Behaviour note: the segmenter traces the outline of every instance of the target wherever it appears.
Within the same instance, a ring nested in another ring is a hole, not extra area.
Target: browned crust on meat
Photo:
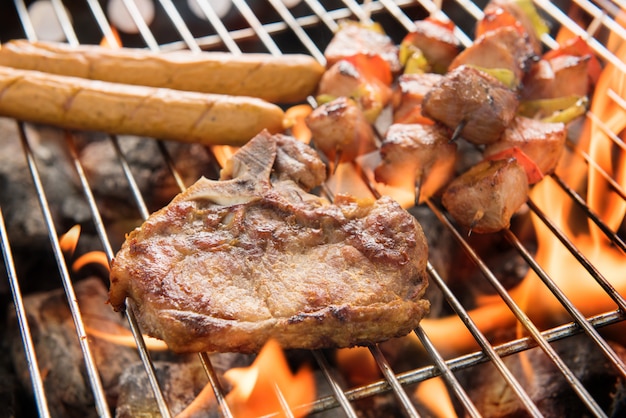
[[[304,348],[343,347],[378,342],[410,333],[429,309],[428,301],[422,299],[427,286],[426,267],[428,250],[423,232],[413,216],[387,196],[372,202],[339,195],[333,204],[295,189],[284,181],[270,185],[253,167],[256,161],[265,164],[263,156],[250,151],[251,163],[242,172],[252,170],[258,184],[253,188],[236,175],[232,180],[213,181],[202,179],[149,218],[141,227],[130,233],[112,263],[110,302],[115,309],[125,309],[126,297],[132,300],[143,332],[164,340],[172,350],[179,352],[214,351],[255,352],[270,338],[276,339],[284,348]],[[221,205],[212,201],[214,194],[204,192],[216,187],[222,189]],[[237,191],[241,184],[243,197],[235,199],[228,195],[227,186]],[[246,166],[241,161],[233,166]],[[258,145],[253,139],[250,146]]]

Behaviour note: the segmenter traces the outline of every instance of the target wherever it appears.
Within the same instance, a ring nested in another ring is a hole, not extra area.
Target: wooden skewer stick
[[[485,212],[481,209],[479,209],[475,214],[470,224],[470,228],[468,232],[468,237],[470,236],[473,228],[484,216]]]
[[[420,202],[421,188],[424,175],[424,170],[420,170],[416,175],[414,183],[414,193],[415,191],[414,204],[416,206],[418,206]]]
[[[467,123],[467,120],[463,119],[463,121],[462,119],[454,130],[452,135],[449,142],[453,142],[457,140],[461,135],[462,130],[463,130]]]

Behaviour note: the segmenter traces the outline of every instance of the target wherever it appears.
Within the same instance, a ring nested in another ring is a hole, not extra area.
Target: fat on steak
[[[423,298],[427,285],[426,267],[428,252],[425,236],[415,218],[386,196],[374,201],[338,195],[332,203],[306,191],[289,175],[277,173],[281,166],[291,173],[302,173],[294,165],[318,167],[307,151],[299,160],[292,151],[287,162],[281,160],[283,147],[294,149],[292,138],[263,132],[238,151],[222,171],[220,181],[202,178],[160,210],[151,215],[142,226],[131,232],[112,262],[109,301],[115,310],[125,309],[128,297],[144,333],[164,340],[174,352],[256,352],[272,337],[284,348],[315,349],[369,344],[405,335],[412,331],[429,309],[429,302]]]

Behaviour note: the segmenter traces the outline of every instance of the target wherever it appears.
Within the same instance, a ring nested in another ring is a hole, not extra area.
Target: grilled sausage
[[[291,54],[280,56],[259,53],[236,55],[224,52],[208,52],[194,53],[187,51],[159,53],[133,48],[107,48],[93,45],[71,46],[62,43],[42,42],[30,42],[26,40],[13,40],[2,45],[0,52],[0,65],[31,70],[36,70],[63,75],[114,82],[210,93],[257,97],[275,103],[290,103],[302,101],[315,90],[325,68],[313,58],[302,54]]]
[[[55,75],[36,71],[15,69],[0,66],[0,114],[22,120],[53,125],[70,129],[103,131],[115,134],[130,134],[172,140],[210,144],[242,145],[264,129],[274,133],[282,130],[283,110],[278,106],[256,98],[209,94],[90,80],[81,78]]]

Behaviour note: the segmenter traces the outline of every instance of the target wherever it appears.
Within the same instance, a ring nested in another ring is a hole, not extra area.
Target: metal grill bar
[[[481,347],[482,351],[444,361],[421,327],[416,331],[436,365],[395,375],[377,346],[371,347],[371,353],[382,371],[385,380],[347,391],[343,390],[332,375],[330,366],[322,354],[318,352],[313,353],[336,396],[319,399],[313,404],[313,411],[320,411],[341,406],[347,416],[356,416],[350,401],[393,391],[408,416],[418,416],[403,387],[437,376],[444,376],[469,415],[476,416],[480,414],[454,375],[455,371],[489,361],[493,363],[532,415],[540,415],[539,411],[500,359],[539,345],[557,366],[589,409],[597,416],[604,416],[604,412],[550,346],[549,342],[585,331],[624,376],[626,372],[624,363],[597,332],[597,328],[624,321],[625,300],[600,273],[551,222],[533,202],[528,205],[587,269],[620,308],[616,311],[586,319],[561,292],[514,235],[508,230],[504,234],[576,321],[541,333],[514,302],[492,273],[442,212],[429,201],[429,206],[463,246],[515,315],[529,331],[532,336],[492,347],[433,267],[429,264],[429,274]],[[321,62],[325,62],[319,46],[303,29],[322,23],[332,31],[337,29],[337,20],[350,17],[365,19],[371,14],[389,12],[407,31],[413,28],[412,19],[402,10],[414,2],[385,0],[371,2],[367,11],[355,1],[344,1],[346,7],[328,11],[318,0],[304,0],[314,14],[296,18],[280,1],[268,0],[281,17],[283,22],[263,23],[243,0],[232,0],[235,7],[251,27],[229,31],[206,0],[197,0],[218,35],[195,38],[171,0],[159,0],[183,41],[160,46],[132,0],[123,0],[148,48],[154,51],[185,48],[197,51],[207,46],[224,44],[231,53],[242,53],[236,41],[254,38],[259,39],[270,53],[278,55],[283,53],[271,36],[292,30],[307,51]],[[18,123],[29,168],[38,193],[54,251],[74,318],[96,400],[96,407],[100,416],[108,416],[108,407],[90,351],[71,283],[61,252],[36,163],[23,125]],[[616,13],[612,4],[601,0],[602,9],[584,0],[574,1],[595,19],[586,31],[571,20],[553,4],[542,0],[535,0],[538,5],[563,26],[587,38],[593,49],[604,59],[625,72],[626,65],[612,54],[593,36],[601,25],[625,38],[624,29],[604,12]],[[87,179],[73,145],[72,137],[68,133],[68,146],[97,230],[108,257],[113,255],[99,211]],[[150,358],[137,323],[131,314],[129,321],[163,416],[170,414],[154,372]],[[558,177],[553,176],[562,189],[587,212],[587,216],[595,222],[614,243],[624,251],[624,240],[600,221],[577,193]],[[111,138],[139,211],[145,219],[148,215],[148,208],[115,136]],[[225,401],[224,392],[207,355],[203,352],[199,357],[204,366],[224,416],[232,416]],[[70,44],[76,45],[80,42],[61,0],[52,0],[57,17]],[[111,28],[99,3],[94,0],[87,0],[103,36],[112,44],[116,41]],[[23,0],[14,1],[26,38],[34,40],[36,35]],[[17,278],[11,267],[10,248],[3,222],[0,222],[5,263],[12,285],[17,285]],[[38,406],[45,416],[47,406],[41,376],[35,372],[31,374]],[[181,191],[186,187],[162,142],[158,143],[166,162]],[[476,4],[466,0],[455,1],[477,20],[483,14]],[[36,358],[26,323],[23,333],[24,344],[36,370]],[[420,4],[429,13],[446,17],[432,1],[420,0]],[[624,191],[607,173],[603,174],[624,200]],[[19,287],[15,286],[14,297],[19,315],[21,297]],[[457,35],[465,45],[470,45],[471,39],[457,28]],[[587,155],[576,149],[592,167],[596,163]],[[543,41],[549,46],[555,46],[555,40],[548,38]],[[623,147],[621,140],[611,131],[615,143]],[[588,118],[596,118],[589,111]],[[616,95],[615,101],[623,99]]]
[[[594,415],[599,416],[606,416],[602,410],[580,381],[571,370],[559,356],[552,346],[550,346],[535,325],[521,308],[512,298],[504,287],[468,243],[453,226],[444,214],[433,204],[429,202],[429,206],[436,214],[440,221],[445,224],[465,251],[480,269],[484,276],[497,292],[523,327],[527,330],[536,341],[538,345],[550,359],[571,385],[573,389]]]
[[[36,189],[45,223],[49,234],[49,238],[59,270],[76,331],[79,343],[83,356],[90,385],[94,394],[96,407],[99,415],[103,417],[110,417],[110,412],[100,377],[88,340],[80,309],[71,279],[60,244],[46,195],[37,166],[36,161],[28,140],[23,123],[18,122],[18,127],[27,164]]]
[[[614,351],[591,325],[578,309],[569,301],[565,295],[548,276],[546,272],[541,267],[534,259],[530,253],[523,245],[520,241],[511,231],[507,230],[505,233],[507,239],[512,243],[522,256],[550,290],[557,298],[561,304],[590,337],[601,349],[607,357],[615,366],[625,378],[626,376],[626,367],[623,362]]]
[[[31,379],[35,398],[38,400],[37,405],[37,411],[40,417],[45,418],[50,417],[50,413],[46,399],[46,395],[40,370],[28,321],[27,315],[21,295],[22,295],[12,255],[3,214],[0,207],[0,235],[4,260],[7,271],[20,331],[22,338],[27,360],[29,375]]]

